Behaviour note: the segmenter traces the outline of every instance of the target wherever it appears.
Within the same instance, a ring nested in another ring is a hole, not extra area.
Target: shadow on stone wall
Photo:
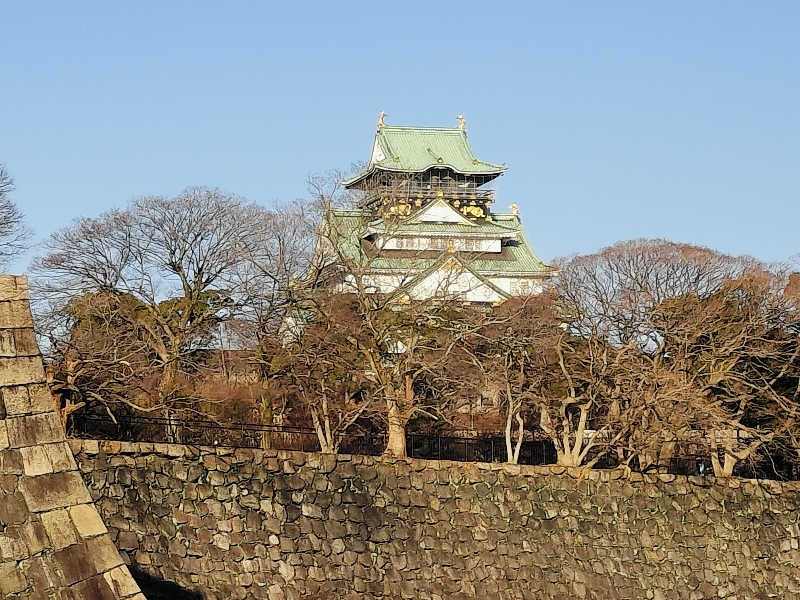
[[[572,598],[577,600],[759,598],[800,598],[800,483],[633,473],[627,478],[621,470],[586,471],[551,467],[413,460],[388,460],[374,457],[156,444],[71,440],[81,472],[115,540],[131,562],[150,575],[178,583],[204,600],[267,599],[384,600],[403,598],[553,600]],[[148,599],[188,597],[166,589],[157,596],[139,579]]]
[[[152,576],[139,570],[132,566],[130,570],[133,577],[148,600],[204,600],[202,594],[187,590],[174,583],[162,580]]]

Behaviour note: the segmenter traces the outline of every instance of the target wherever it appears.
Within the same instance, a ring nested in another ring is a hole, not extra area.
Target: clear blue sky
[[[385,110],[389,124],[455,125],[457,112],[465,113],[472,146],[481,158],[510,165],[498,186],[498,210],[518,202],[534,247],[542,258],[589,252],[619,240],[645,236],[706,244],[727,252],[780,261],[800,251],[800,205],[798,201],[800,142],[800,4],[792,2],[654,2],[420,3],[406,2],[7,2],[0,12],[0,157],[18,181],[15,196],[40,239],[80,215],[96,215],[142,194],[175,194],[187,185],[218,186],[264,204],[304,196],[306,175],[367,159],[378,111]],[[29,257],[14,266],[24,271]]]

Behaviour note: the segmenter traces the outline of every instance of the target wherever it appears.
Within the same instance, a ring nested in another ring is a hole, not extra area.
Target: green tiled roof
[[[465,130],[460,128],[436,128],[391,126],[383,125],[378,128],[375,136],[373,157],[366,170],[344,181],[345,186],[350,186],[358,182],[376,170],[418,173],[423,172],[432,167],[448,167],[458,173],[468,175],[499,175],[507,168],[503,165],[490,163],[478,159],[472,151]]]
[[[547,273],[551,269],[536,256],[525,237],[518,214],[492,214],[493,221],[489,223],[479,223],[472,227],[455,224],[407,223],[391,229],[392,233],[444,233],[451,232],[499,234],[507,238],[510,232],[515,243],[504,248],[504,259],[493,257],[491,253],[481,253],[467,262],[469,267],[481,275],[531,275]],[[329,214],[329,223],[340,243],[340,252],[346,260],[357,261],[370,270],[379,271],[418,271],[430,268],[439,260],[440,256],[422,256],[392,255],[392,251],[380,253],[373,257],[367,256],[361,245],[361,238],[384,227],[380,221],[368,222],[369,212],[338,210]],[[464,253],[458,253],[459,258],[463,259]]]
[[[465,223],[413,222],[409,219],[387,229],[392,235],[404,235],[408,234],[415,235],[422,233],[455,234],[471,234],[476,237],[488,237],[505,238],[514,237],[520,230],[519,218],[515,215],[492,215],[492,221],[480,221],[469,224]],[[382,219],[378,219],[365,225],[365,230],[371,233],[386,233],[387,228]]]

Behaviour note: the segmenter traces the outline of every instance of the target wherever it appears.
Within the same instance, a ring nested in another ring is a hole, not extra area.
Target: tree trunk
[[[313,426],[317,437],[321,452],[327,454],[336,454],[338,451],[337,445],[331,432],[329,418],[327,415],[320,417],[316,410],[312,408],[311,413]]]
[[[524,422],[520,414],[512,415],[510,410],[507,415],[505,430],[505,438],[507,455],[507,462],[513,464],[517,464],[518,462],[524,435]],[[512,426],[512,417],[515,416],[518,423],[517,439],[515,444],[512,438],[513,437]]]
[[[180,444],[181,442],[181,438],[179,426],[174,417],[174,413],[166,407],[164,410],[166,422],[165,431],[166,429],[166,439],[167,443]]]
[[[730,440],[730,432],[726,431],[720,432],[716,430],[712,430],[710,434],[711,448],[711,461],[715,477],[732,477],[733,470],[738,461],[738,457],[734,456],[729,446]],[[721,445],[723,453],[723,461],[719,461],[719,449]],[[719,438],[723,438],[721,444]]]
[[[164,406],[164,413],[166,421],[166,437],[168,443],[181,443],[180,430],[174,420],[174,413],[170,410],[169,403],[169,397],[173,390],[173,384],[176,376],[174,362],[166,362],[162,374],[158,387],[158,402]]]
[[[408,420],[408,416],[403,413],[395,402],[392,402],[389,407],[388,414],[388,429],[387,444],[384,455],[400,458],[406,458],[406,427]]]
[[[262,424],[269,425],[273,425],[273,414],[271,401],[264,393],[260,393],[259,412],[261,418]],[[272,439],[270,430],[265,430],[261,432],[260,439],[260,447],[264,450],[272,449]]]
[[[731,477],[733,474],[733,470],[739,460],[734,456],[725,448],[723,450],[724,457],[723,461],[720,461],[718,452],[716,448],[714,448],[711,454],[711,459],[714,475],[721,478],[726,477]]]
[[[669,464],[674,454],[677,444],[676,438],[673,435],[669,440],[664,441],[659,451],[658,466],[658,471],[661,473],[666,473],[669,469]]]
[[[576,458],[574,454],[570,452],[564,452],[560,450],[557,450],[557,465],[567,467],[577,467],[581,465],[581,460]]]
[[[725,451],[724,461],[720,462],[717,452],[712,452],[711,459],[714,475],[719,478],[732,476],[734,467],[735,467],[737,460],[726,452]]]

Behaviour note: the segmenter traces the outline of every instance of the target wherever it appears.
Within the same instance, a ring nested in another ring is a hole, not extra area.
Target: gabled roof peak
[[[461,224],[473,227],[475,224],[463,215],[458,212],[448,203],[441,199],[438,199],[429,203],[413,214],[406,220],[406,223],[452,223]]]

